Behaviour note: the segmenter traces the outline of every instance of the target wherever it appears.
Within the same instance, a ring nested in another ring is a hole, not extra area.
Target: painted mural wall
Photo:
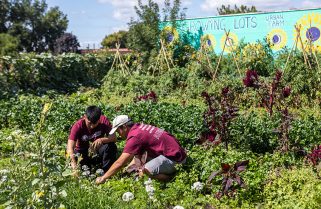
[[[300,36],[304,44],[307,45],[312,46],[314,50],[321,52],[321,39],[320,35],[321,27],[321,8],[316,9],[298,10],[264,13],[257,13],[233,15],[209,17],[203,18],[187,19],[182,21],[178,21],[177,31],[173,29],[167,21],[160,26],[165,36],[165,38],[168,43],[178,39],[183,39],[188,41],[193,46],[198,49],[202,46],[210,47],[216,53],[220,53],[223,49],[226,38],[226,32],[229,32],[229,39],[226,43],[224,51],[229,52],[239,44],[242,39],[246,43],[256,43],[258,40],[263,41],[265,37],[270,44],[272,49],[276,52],[280,50],[284,47],[292,48],[295,41],[297,32],[294,26],[296,25],[300,27]],[[299,49],[302,44],[298,44]]]

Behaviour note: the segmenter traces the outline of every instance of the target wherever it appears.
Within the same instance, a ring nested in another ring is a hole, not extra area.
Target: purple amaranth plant
[[[307,159],[311,162],[313,166],[315,166],[319,165],[319,164],[321,161],[321,145],[317,145],[319,146],[316,146],[312,149],[310,154],[307,155]]]
[[[273,113],[273,107],[275,103],[275,99],[277,92],[278,88],[279,88],[282,76],[282,72],[279,70],[277,70],[275,74],[275,76],[273,80],[270,88],[269,97],[268,110],[271,117]]]
[[[157,96],[155,92],[153,91],[149,92],[148,94],[139,96],[134,99],[134,102],[142,101],[146,101],[149,100],[153,102],[157,102]]]
[[[246,87],[250,87],[257,88],[259,87],[259,78],[257,72],[254,70],[247,70],[246,73],[246,75],[244,79],[243,78],[243,83]]]
[[[275,109],[280,113],[281,117],[281,122],[279,127],[276,131],[279,135],[279,147],[281,151],[289,151],[289,133],[291,122],[291,117],[286,99],[290,96],[291,92],[291,86],[285,86],[282,79],[283,75],[282,71],[278,70],[276,71],[271,83],[265,83],[258,79],[258,74],[254,71],[249,70],[246,72],[246,76],[243,80],[244,85],[247,87],[254,87],[261,98],[262,106],[266,108],[271,118],[272,117]]]
[[[204,113],[203,117],[208,129],[207,132],[202,133],[201,138],[201,142],[206,140],[215,143],[213,144],[218,144],[223,141],[227,150],[228,150],[229,131],[228,128],[232,119],[236,117],[238,109],[233,106],[232,103],[231,93],[229,87],[224,87],[221,92],[220,99],[214,96],[210,96],[207,92],[203,92],[202,95],[204,98],[209,109]]]
[[[290,128],[291,126],[291,122],[292,118],[289,112],[288,105],[285,99],[289,97],[291,93],[291,88],[288,86],[283,87],[282,84],[282,78],[283,74],[280,70],[276,70],[275,76],[271,84],[269,95],[269,102],[267,108],[270,115],[271,117],[273,114],[273,106],[277,109],[281,116],[281,122],[279,127],[277,131],[279,136],[278,135],[279,141],[279,150],[283,152],[288,152],[290,148],[289,135]]]
[[[233,196],[236,190],[237,186],[241,187],[245,187],[245,184],[243,179],[241,178],[240,173],[245,170],[246,170],[247,165],[249,164],[249,160],[245,160],[247,161],[241,161],[237,162],[233,165],[230,165],[225,163],[221,163],[221,170],[219,171],[215,171],[210,175],[208,179],[208,183],[211,183],[213,179],[217,176],[221,176],[223,177],[222,181],[222,185],[221,189],[215,196],[219,199],[224,195],[229,196]]]
[[[291,88],[288,86],[287,86],[283,88],[282,93],[283,97],[286,98],[290,96],[291,92]]]

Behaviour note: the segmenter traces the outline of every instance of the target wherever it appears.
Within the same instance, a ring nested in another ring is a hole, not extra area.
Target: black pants
[[[78,151],[74,151],[80,153],[82,157],[82,160],[79,162],[81,166],[86,165],[90,167],[90,168],[93,166],[98,166],[104,170],[104,172],[106,172],[116,160],[117,148],[115,143],[106,143],[108,144],[103,144],[99,149],[97,154],[99,155],[93,157],[89,157],[88,154],[88,150]]]

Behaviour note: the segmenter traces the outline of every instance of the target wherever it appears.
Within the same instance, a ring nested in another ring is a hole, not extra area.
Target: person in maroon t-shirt
[[[109,178],[118,172],[123,167],[131,161],[132,161],[134,157],[141,158],[141,156],[146,155],[149,160],[144,166],[141,171],[141,174],[144,173],[155,179],[163,181],[168,181],[175,172],[175,164],[185,162],[187,155],[185,150],[180,145],[176,138],[162,129],[156,127],[151,125],[135,123],[126,115],[119,115],[113,121],[113,128],[109,134],[113,134],[117,130],[118,133],[122,138],[126,138],[126,143],[123,151],[121,155],[117,160],[103,176],[96,179],[96,183],[99,184],[103,183]]]
[[[80,119],[73,125],[71,129],[67,146],[67,152],[71,159],[71,167],[76,170],[77,166],[77,157],[74,155],[80,154],[82,158],[79,165],[86,165],[90,167],[93,164],[101,164],[102,169],[106,172],[115,161],[116,160],[117,148],[115,143],[116,139],[115,134],[108,135],[112,128],[111,124],[106,116],[102,115],[101,109],[96,106],[89,106],[86,110],[84,117]],[[98,155],[95,159],[89,157],[88,155],[89,147],[91,146],[93,150],[95,150]]]

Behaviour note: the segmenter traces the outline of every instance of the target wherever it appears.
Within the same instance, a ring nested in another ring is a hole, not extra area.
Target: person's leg
[[[173,173],[172,175],[160,174],[153,175],[148,171],[149,170],[145,168],[144,171],[143,169],[144,174],[148,175],[150,178],[158,180],[162,182],[167,182],[171,180],[175,175]]]
[[[117,147],[115,143],[108,143],[103,145],[99,148],[98,152],[100,160],[100,161],[102,164],[102,169],[106,172],[116,160],[117,151]]]
[[[165,182],[166,182],[173,178],[174,175],[176,171],[175,167],[175,163],[162,155],[161,155],[146,163],[143,172],[152,178],[155,179]]]

